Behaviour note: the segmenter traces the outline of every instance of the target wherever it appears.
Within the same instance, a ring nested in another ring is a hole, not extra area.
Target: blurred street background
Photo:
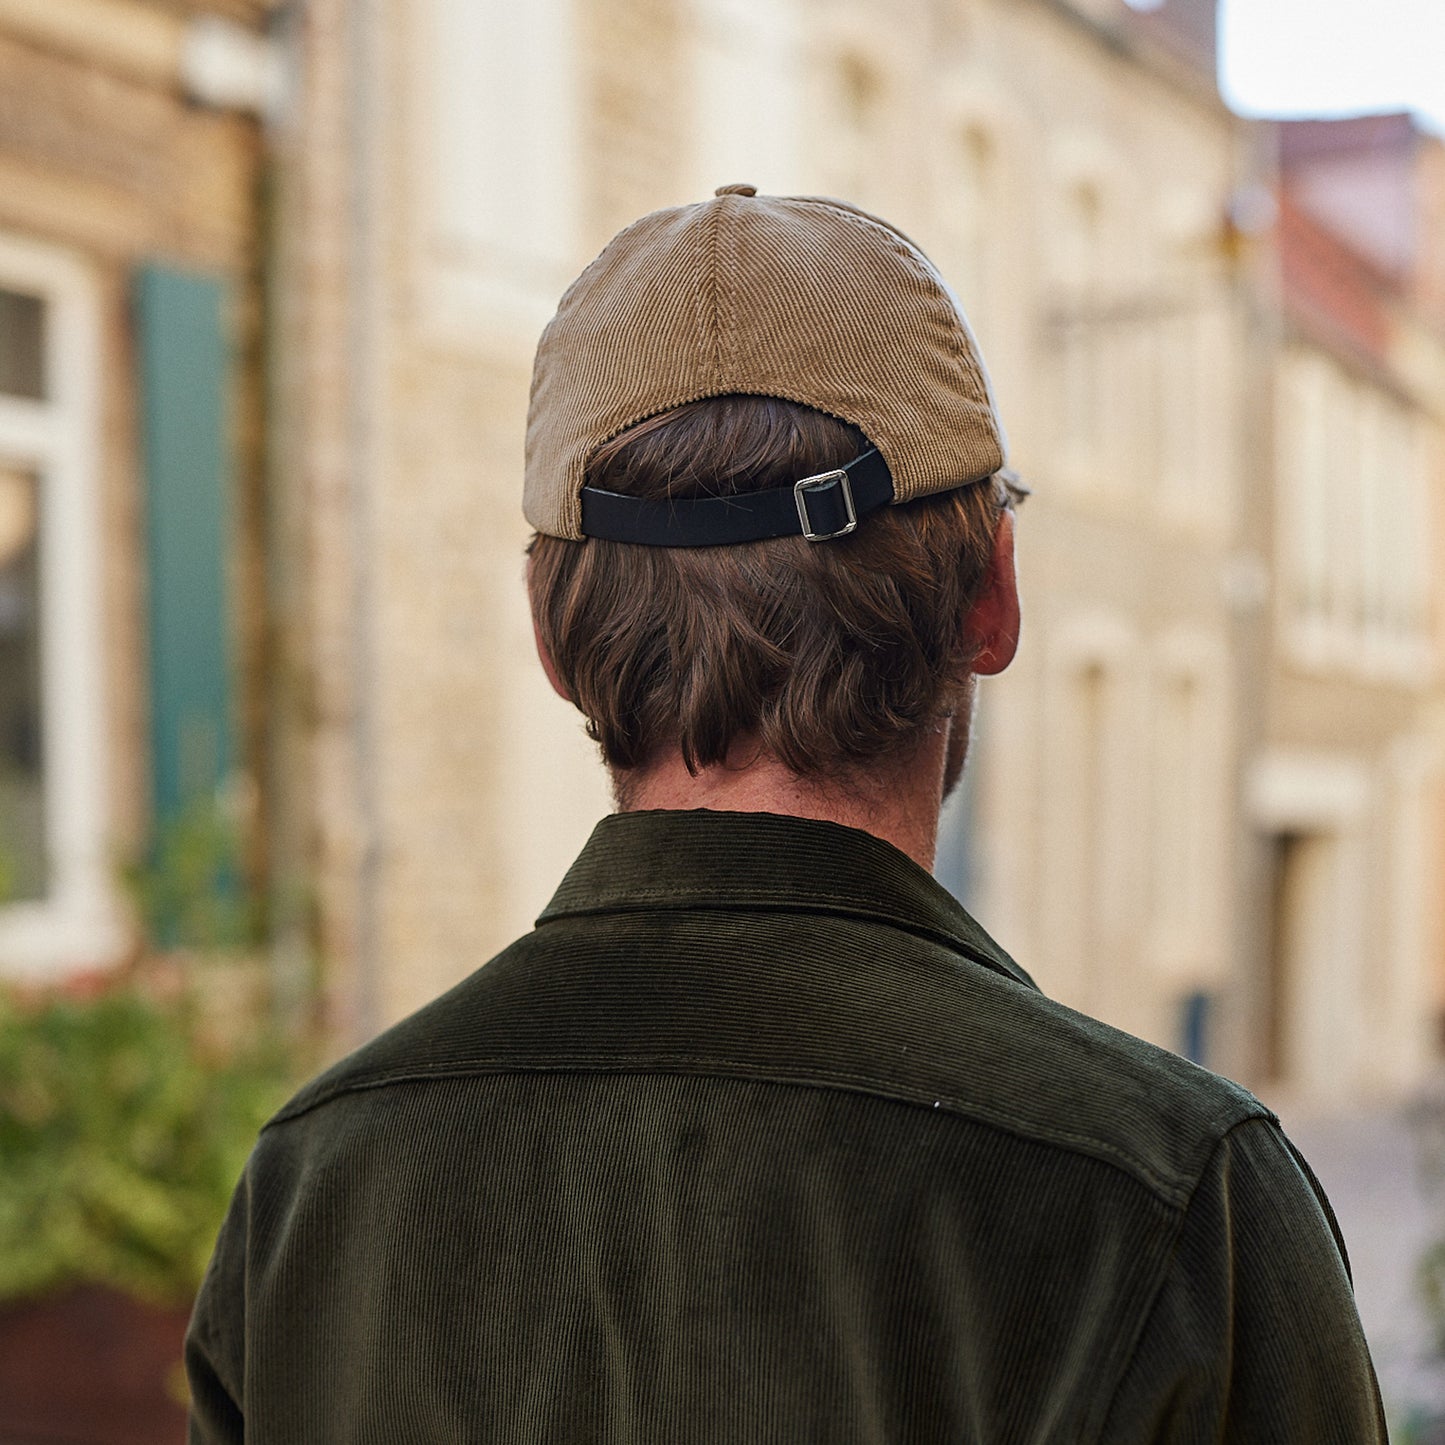
[[[617,229],[649,209],[703,199],[724,183],[839,196],[888,216],[932,255],[959,294],[990,364],[1016,467],[1035,490],[1019,521],[1026,636],[1016,666],[984,688],[969,780],[946,811],[937,874],[1054,996],[1239,1080],[1277,1108],[1335,1200],[1399,1441],[1445,1440],[1442,1057],[1445,992],[1445,81],[1445,12],[1432,0],[1140,0],[0,0],[0,1440],[145,1445],[179,1440],[178,1331],[256,1126],[298,1079],[438,994],[530,925],[610,799],[593,747],[536,667],[522,583],[521,457],[531,351],[564,286]]]

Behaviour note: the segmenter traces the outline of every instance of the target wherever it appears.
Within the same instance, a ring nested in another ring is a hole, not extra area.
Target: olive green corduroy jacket
[[[532,932],[453,990],[312,1082],[263,1130],[221,1234],[187,1339],[194,1441],[305,1445],[417,1442],[654,1442],[658,1445],[1218,1442],[1330,1445],[1384,1440],[1379,1400],[1337,1231],[1323,1194],[1267,1109],[1235,1084],[1049,1001],[924,870],[879,839],[831,824],[772,816],[697,812],[620,815],[604,820]]]

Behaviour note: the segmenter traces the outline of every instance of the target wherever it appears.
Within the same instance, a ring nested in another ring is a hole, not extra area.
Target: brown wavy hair
[[[691,772],[725,761],[736,742],[753,741],[799,776],[839,777],[917,742],[923,729],[953,710],[969,669],[963,622],[986,578],[995,528],[1011,497],[1001,478],[873,512],[847,537],[814,544],[799,536],[717,547],[669,548],[589,539],[583,543],[536,534],[529,547],[528,583],[533,615],[561,682],[613,770],[637,769],[676,747]],[[730,494],[784,485],[847,463],[870,445],[857,429],[829,415],[784,400],[726,395],[695,402],[641,422],[599,448],[587,465],[587,484],[653,499]]]

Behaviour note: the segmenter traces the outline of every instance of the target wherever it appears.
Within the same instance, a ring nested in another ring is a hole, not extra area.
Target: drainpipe
[[[382,816],[378,782],[376,698],[377,646],[375,569],[379,552],[378,500],[384,471],[386,399],[385,135],[388,124],[384,0],[351,0],[346,9],[351,82],[349,98],[351,144],[349,329],[350,333],[351,501],[353,576],[352,653],[355,791],[361,834],[356,883],[354,1026],[367,1038],[384,1023],[379,960],[380,906],[383,855]]]

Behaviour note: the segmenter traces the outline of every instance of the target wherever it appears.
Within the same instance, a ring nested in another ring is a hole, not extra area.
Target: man
[[[976,677],[1007,667],[1018,635],[1011,481],[981,359],[951,293],[913,243],[883,222],[832,200],[765,197],[732,185],[704,204],[651,214],[620,234],[566,294],[538,349],[528,436],[529,583],[542,661],[558,690],[582,710],[615,778],[620,812],[602,822],[534,930],[454,989],[305,1088],[264,1130],[219,1241],[188,1337],[194,1441],[797,1442],[1364,1442],[1385,1436],[1338,1233],[1323,1194],[1266,1109],[1237,1086],[1053,1003],[929,876],[940,802],[962,768]]]

